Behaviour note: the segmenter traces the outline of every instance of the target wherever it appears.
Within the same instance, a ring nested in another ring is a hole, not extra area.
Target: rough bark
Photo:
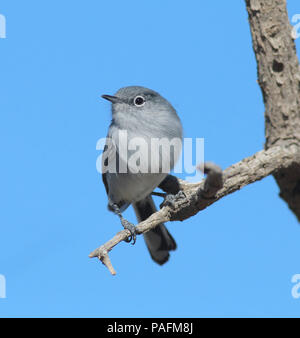
[[[250,26],[258,69],[258,81],[262,91],[265,108],[265,122],[266,138],[265,149],[231,166],[222,172],[218,166],[208,162],[204,167],[204,172],[208,175],[203,182],[191,184],[170,175],[159,187],[167,193],[175,194],[181,189],[185,194],[185,198],[178,199],[173,207],[165,206],[146,220],[137,225],[137,235],[148,231],[161,223],[188,219],[223,197],[236,191],[269,175],[274,175],[280,189],[280,195],[287,203],[300,222],[300,70],[294,42],[292,35],[292,28],[289,23],[285,0],[245,0],[248,13]],[[111,249],[130,235],[128,230],[122,230],[109,241],[92,252],[89,257],[98,257],[112,274],[116,273],[110,261],[108,254]]]
[[[299,145],[300,141],[300,70],[295,45],[292,34],[292,28],[289,22],[285,0],[246,0],[246,4],[248,13],[253,42],[253,46],[256,57],[258,68],[258,81],[262,91],[265,105],[265,129],[266,139],[265,148],[268,149],[275,145],[281,144],[288,141]],[[300,166],[299,162],[294,162],[287,168],[277,171],[274,175],[280,189],[280,195],[288,204],[300,222]]]

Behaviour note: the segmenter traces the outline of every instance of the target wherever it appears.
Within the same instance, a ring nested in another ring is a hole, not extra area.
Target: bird
[[[103,98],[111,102],[112,119],[109,127],[102,158],[102,178],[108,198],[108,209],[119,216],[122,226],[129,230],[131,234],[126,241],[135,243],[136,237],[135,226],[123,217],[122,212],[132,204],[138,222],[144,221],[157,211],[152,196],[153,192],[166,177],[173,168],[181,153],[183,129],[181,121],[176,111],[170,103],[156,91],[140,86],[129,86],[120,89],[113,95],[102,95]],[[153,261],[160,265],[166,263],[170,256],[169,252],[177,248],[177,244],[163,223],[143,234],[145,242]],[[126,133],[127,141],[141,140],[144,150],[139,152],[140,156],[136,163],[145,169],[137,171],[135,166],[131,164],[129,158],[134,154],[134,150],[125,145],[125,141],[120,142],[122,132]],[[166,140],[170,142],[174,140],[179,140],[176,147],[170,147],[167,154],[161,148],[151,149],[152,140]],[[154,171],[150,165],[154,158],[159,158]],[[116,163],[110,167],[107,163]],[[114,170],[109,170],[114,166]]]

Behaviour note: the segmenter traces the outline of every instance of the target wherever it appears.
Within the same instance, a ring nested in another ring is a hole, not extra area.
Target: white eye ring
[[[134,100],[134,105],[138,107],[141,107],[145,105],[146,101],[144,97],[142,96],[136,96]],[[140,101],[142,103],[139,103]],[[137,102],[138,100],[139,102]]]

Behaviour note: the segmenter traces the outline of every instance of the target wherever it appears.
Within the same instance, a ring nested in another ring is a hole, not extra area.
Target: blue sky
[[[2,0],[0,11],[7,19],[7,39],[0,39],[0,140],[1,154],[0,273],[7,278],[7,299],[0,299],[0,317],[161,317],[300,316],[300,300],[292,297],[292,276],[300,272],[300,228],[295,217],[278,195],[278,187],[271,176],[223,199],[187,221],[169,223],[168,227],[178,243],[178,249],[164,267],[152,263],[141,236],[134,247],[123,242],[112,251],[111,258],[118,274],[113,278],[99,261],[88,259],[88,253],[120,231],[119,220],[106,209],[107,199],[100,175],[96,170],[96,141],[106,135],[111,116],[109,104],[100,98],[102,93],[111,94],[121,87],[129,85],[142,85],[158,91],[173,104],[182,119],[185,137],[205,137],[205,159],[218,163],[223,169],[263,148],[264,140],[264,125],[262,96],[256,81],[256,66],[244,2],[206,1],[120,1],[14,1]],[[288,4],[289,18],[300,12],[299,0],[289,0]],[[126,212],[127,219],[136,221],[131,209]],[[299,38],[296,42],[299,51]]]

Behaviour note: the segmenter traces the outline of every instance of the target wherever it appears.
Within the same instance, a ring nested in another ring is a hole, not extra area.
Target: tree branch
[[[165,223],[171,221],[182,221],[193,216],[218,200],[240,189],[245,186],[261,179],[281,169],[289,167],[295,160],[300,161],[300,148],[292,144],[287,144],[283,146],[276,146],[267,150],[263,150],[229,167],[222,173],[220,169],[215,165],[210,163],[205,165],[205,172],[207,172],[207,178],[203,181],[199,183],[189,183],[169,175],[167,179],[161,186],[165,191],[169,193],[171,189],[175,193],[174,186],[178,189],[184,191],[186,198],[178,200],[175,204],[174,210],[170,207],[164,207],[144,221],[138,224],[136,228],[138,236],[152,229],[161,223]],[[92,252],[89,256],[91,258],[98,257],[103,264],[107,266],[111,273],[116,274],[108,257],[108,253],[119,243],[125,240],[130,234],[128,230],[122,230],[115,235],[112,239]]]
[[[253,42],[253,46],[258,66],[258,81],[261,88],[265,105],[265,121],[266,139],[265,148],[267,149],[277,144],[290,140],[298,144],[300,143],[300,69],[292,33],[292,28],[289,22],[285,0],[246,0],[246,5],[249,16],[249,20]],[[276,172],[274,176],[281,190],[280,195],[287,203],[300,222],[300,163],[294,163],[289,167]]]

